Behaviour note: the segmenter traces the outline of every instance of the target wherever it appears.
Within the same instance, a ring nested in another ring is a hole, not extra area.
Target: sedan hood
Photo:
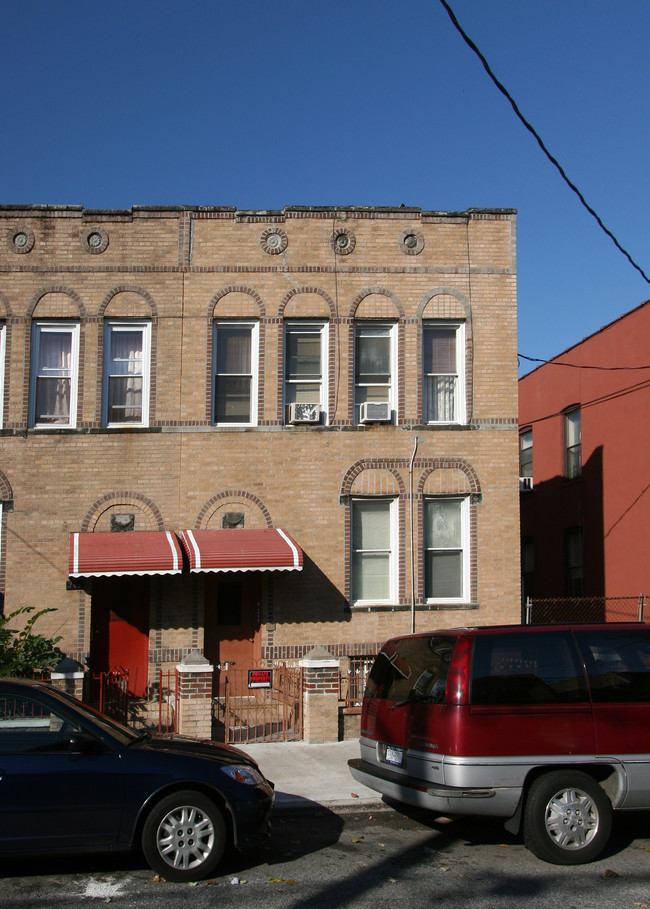
[[[223,763],[238,764],[244,763],[256,767],[257,763],[246,753],[229,745],[210,740],[200,740],[173,734],[167,735],[149,735],[136,742],[134,747],[157,751],[163,751],[171,753],[209,757]]]

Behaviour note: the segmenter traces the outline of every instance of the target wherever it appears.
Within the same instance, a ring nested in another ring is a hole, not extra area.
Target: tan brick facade
[[[306,554],[302,572],[263,572],[253,624],[257,653],[263,659],[297,659],[319,644],[337,656],[372,653],[388,635],[410,631],[414,609],[416,631],[430,626],[518,621],[520,613],[518,538],[515,213],[511,211],[425,212],[415,209],[287,209],[280,212],[243,212],[232,209],[138,208],[123,212],[93,212],[73,207],[4,208],[0,208],[0,306],[5,348],[3,420],[0,436],[0,498],[3,502],[1,575],[6,612],[25,605],[57,608],[40,621],[40,631],[62,635],[63,651],[85,664],[104,646],[92,638],[94,605],[103,578],[68,584],[69,533],[111,530],[114,515],[134,516],[134,530],[221,529],[225,513],[243,515],[244,528],[283,527]],[[178,577],[156,576],[147,581],[148,611],[145,635],[150,670],[174,665],[191,650],[203,650],[205,619],[212,621],[213,602],[206,576],[185,573]],[[147,426],[107,427],[103,406],[106,323],[147,325],[149,393]],[[78,337],[75,427],[32,425],[34,325],[73,325]],[[255,325],[257,344],[254,426],[216,426],[213,419],[213,324],[221,322]],[[439,495],[467,502],[467,582],[461,603],[425,597],[425,502]],[[395,525],[391,553],[394,590],[388,603],[353,602],[351,503],[376,497],[394,503]],[[358,425],[354,404],[354,327],[360,324],[390,325],[395,349],[393,423]],[[320,425],[285,425],[286,324],[326,326],[323,362],[324,415]],[[426,423],[423,389],[423,324],[462,326],[463,419],[446,423]],[[208,659],[216,664],[221,657],[213,637]]]

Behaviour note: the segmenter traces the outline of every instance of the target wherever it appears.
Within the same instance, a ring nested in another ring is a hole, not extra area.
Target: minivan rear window
[[[474,641],[473,663],[470,702],[476,705],[521,705],[555,703],[574,703],[588,701],[587,684],[574,642],[567,632],[536,632],[532,633],[512,633],[493,635],[477,635]]]
[[[425,700],[430,703],[444,703],[450,659],[457,636],[438,636],[406,638],[388,642],[379,653],[371,669],[364,697],[399,701],[416,700]]]
[[[587,669],[593,703],[631,702],[650,702],[650,628],[622,630],[577,630],[575,635],[584,658]]]

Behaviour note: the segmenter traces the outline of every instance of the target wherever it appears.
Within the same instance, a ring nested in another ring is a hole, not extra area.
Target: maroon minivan
[[[558,864],[577,864],[595,859],[609,839],[613,810],[650,809],[650,626],[639,624],[610,624],[606,625],[500,626],[441,630],[391,639],[383,646],[373,665],[364,696],[361,720],[361,757],[348,762],[354,779],[392,799],[443,814],[470,814],[503,817],[510,832],[523,832],[524,843],[541,859]]]

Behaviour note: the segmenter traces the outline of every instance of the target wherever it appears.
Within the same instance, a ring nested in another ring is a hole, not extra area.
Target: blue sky
[[[128,208],[134,204],[230,205],[259,209],[298,205],[414,205],[425,209],[514,208],[518,210],[519,352],[527,357],[550,358],[650,297],[650,288],[581,205],[514,114],[452,24],[439,0],[351,0],[338,4],[304,0],[109,0],[98,5],[78,0],[6,0],[0,7],[0,73],[4,87],[0,108],[0,202],[76,204],[91,208]],[[449,0],[458,19],[574,183],[639,265],[650,275],[650,184],[648,173],[650,70],[647,65],[650,2],[641,0]]]

